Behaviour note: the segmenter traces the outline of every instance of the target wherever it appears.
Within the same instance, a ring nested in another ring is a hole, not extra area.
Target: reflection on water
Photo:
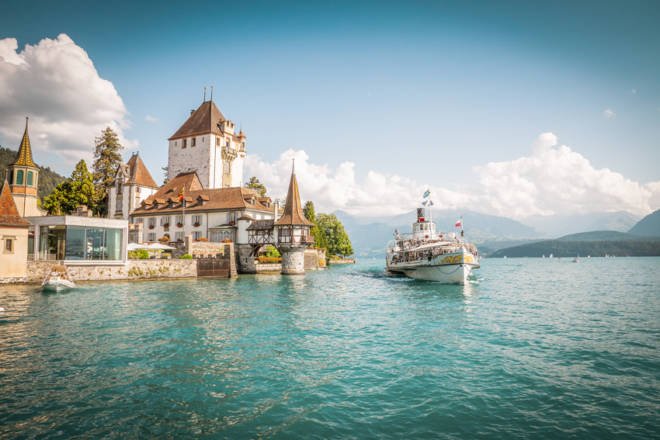
[[[283,438],[332,437],[382,438],[437,437],[592,437],[633,436],[647,439],[657,434],[660,315],[658,259],[591,259],[581,264],[513,259],[487,260],[464,287],[386,276],[381,260],[310,273],[305,276],[253,275],[227,280],[84,284],[67,294],[44,295],[28,287],[2,286],[0,297],[0,395],[0,437],[82,436],[89,437],[243,437],[278,436]]]

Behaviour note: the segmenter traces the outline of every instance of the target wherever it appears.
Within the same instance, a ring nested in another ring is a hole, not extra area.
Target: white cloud
[[[160,120],[156,117],[148,114],[145,117],[145,121],[151,123],[156,123]]]
[[[608,108],[603,111],[603,116],[608,119],[612,119],[616,117],[616,114],[612,109]]]
[[[359,216],[391,215],[409,211],[417,206],[425,189],[430,187],[436,209],[467,209],[521,219],[534,215],[569,214],[624,210],[642,215],[660,207],[660,181],[643,184],[631,180],[606,168],[597,169],[585,157],[566,146],[558,144],[557,136],[551,133],[543,133],[537,138],[529,155],[510,161],[494,162],[474,167],[477,185],[453,190],[416,181],[402,176],[385,174],[371,170],[359,178],[354,162],[345,162],[334,168],[312,163],[305,151],[288,149],[274,162],[267,162],[254,155],[247,156],[246,176],[258,176],[267,186],[271,195],[284,198],[290,175],[292,158],[296,159],[295,165],[303,199],[314,201],[319,210],[329,212],[340,209]]]
[[[73,163],[81,158],[92,160],[94,141],[104,127],[109,126],[117,131],[124,146],[131,148],[138,144],[125,138],[123,132],[129,125],[127,111],[121,98],[111,82],[100,77],[89,55],[66,34],[61,34],[53,39],[45,38],[35,45],[27,45],[19,52],[17,40],[13,38],[0,39],[0,136],[5,146],[16,148],[22,136],[25,116],[30,116],[30,133],[37,162],[53,164],[65,172]]]

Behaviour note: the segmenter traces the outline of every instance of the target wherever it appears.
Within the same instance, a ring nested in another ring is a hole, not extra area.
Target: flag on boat
[[[432,200],[429,200],[428,202],[428,206],[433,206],[434,204]]]
[[[462,219],[458,219],[455,223],[455,227],[462,227]]]
[[[425,199],[429,197],[430,195],[430,191],[428,188],[424,193],[423,195],[423,199],[424,197]]]

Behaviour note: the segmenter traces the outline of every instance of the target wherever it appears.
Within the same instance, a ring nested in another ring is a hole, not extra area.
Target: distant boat
[[[51,270],[42,283],[42,292],[62,292],[76,287],[75,283],[70,280],[65,266],[59,265],[51,267]]]
[[[576,256],[572,261],[572,262],[577,263],[579,262],[579,256]]]

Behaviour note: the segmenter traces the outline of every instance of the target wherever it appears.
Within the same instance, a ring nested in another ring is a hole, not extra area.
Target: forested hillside
[[[53,171],[48,167],[43,167],[39,166],[40,171],[39,176],[39,183],[38,194],[40,199],[50,194],[57,184],[58,184],[66,178]],[[0,181],[4,181],[7,168],[16,158],[17,151],[2,147],[0,147]]]

